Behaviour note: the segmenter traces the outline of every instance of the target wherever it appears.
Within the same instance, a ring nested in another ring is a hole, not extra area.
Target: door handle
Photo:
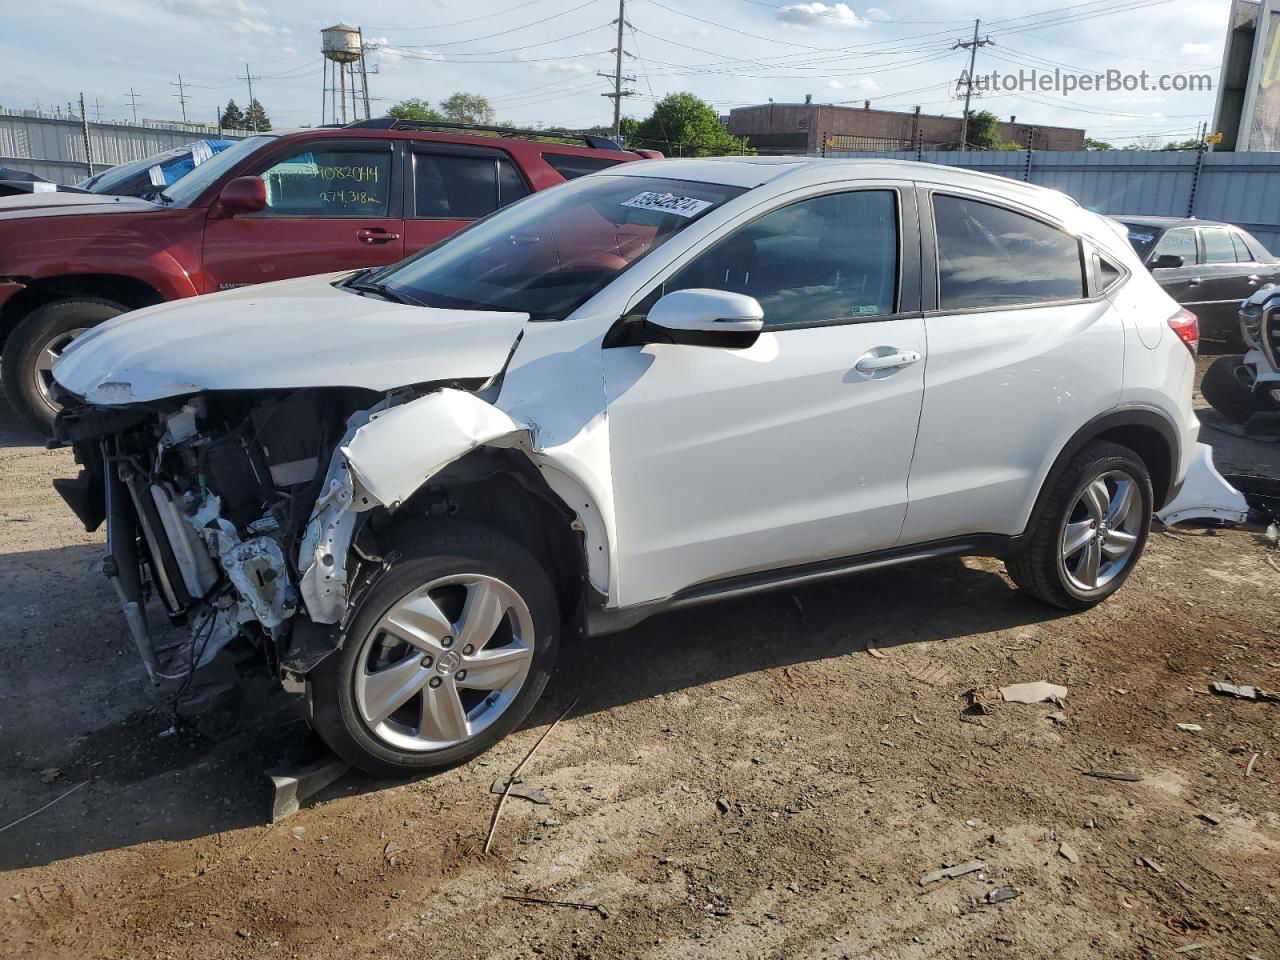
[[[387,243],[399,239],[400,234],[390,232],[382,228],[362,228],[356,231],[356,237],[358,241],[368,244],[378,244]]]
[[[915,363],[922,359],[922,354],[917,351],[907,350],[880,356],[870,353],[863,356],[854,366],[859,373],[870,374],[881,371],[905,367]]]
[[[1250,285],[1256,285],[1261,282],[1261,276],[1254,274],[1256,275],[1251,275],[1247,278]]]

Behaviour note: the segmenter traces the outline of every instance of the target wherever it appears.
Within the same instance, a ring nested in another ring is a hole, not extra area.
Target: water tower
[[[322,123],[348,123],[353,119],[370,118],[370,110],[364,45],[360,28],[342,23],[321,30],[324,65],[324,82],[322,110]]]

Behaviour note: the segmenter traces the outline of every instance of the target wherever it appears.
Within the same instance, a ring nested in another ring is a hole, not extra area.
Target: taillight
[[[1168,319],[1169,326],[1189,350],[1193,356],[1197,355],[1200,336],[1197,316],[1186,308],[1182,308]]]

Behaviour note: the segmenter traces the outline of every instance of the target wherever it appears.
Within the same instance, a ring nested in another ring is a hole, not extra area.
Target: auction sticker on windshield
[[[685,218],[691,218],[713,205],[711,201],[648,191],[639,194],[628,200],[622,202],[621,206],[669,213]]]

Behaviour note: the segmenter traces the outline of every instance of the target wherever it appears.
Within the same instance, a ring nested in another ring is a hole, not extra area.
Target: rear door
[[[501,149],[439,143],[410,143],[408,159],[409,171],[405,186],[405,255],[410,254],[441,241],[471,222],[528,195],[530,187],[510,155]]]
[[[1199,295],[1204,299],[1196,311],[1202,323],[1202,334],[1207,334],[1210,339],[1224,339],[1233,335],[1237,327],[1240,304],[1254,293],[1263,281],[1264,268],[1253,260],[1253,256],[1243,238],[1228,227],[1199,227],[1203,262],[1200,272],[1203,279]]]
[[[205,229],[204,260],[207,292],[268,281],[392,263],[404,257],[403,222],[401,215],[400,163],[391,140],[337,138],[299,143],[295,141],[266,156],[253,174],[266,180],[268,208],[255,214],[218,219],[215,203]]]
[[[1020,534],[1039,489],[1040,476],[1079,426],[1116,403],[1121,395],[1125,341],[1122,320],[1106,298],[1089,290],[1081,241],[1032,209],[958,190],[937,188],[923,200],[922,224],[936,233],[924,243],[928,267],[925,293],[928,354],[924,374],[924,404],[908,484],[909,500],[902,541],[905,545],[974,534]]]

